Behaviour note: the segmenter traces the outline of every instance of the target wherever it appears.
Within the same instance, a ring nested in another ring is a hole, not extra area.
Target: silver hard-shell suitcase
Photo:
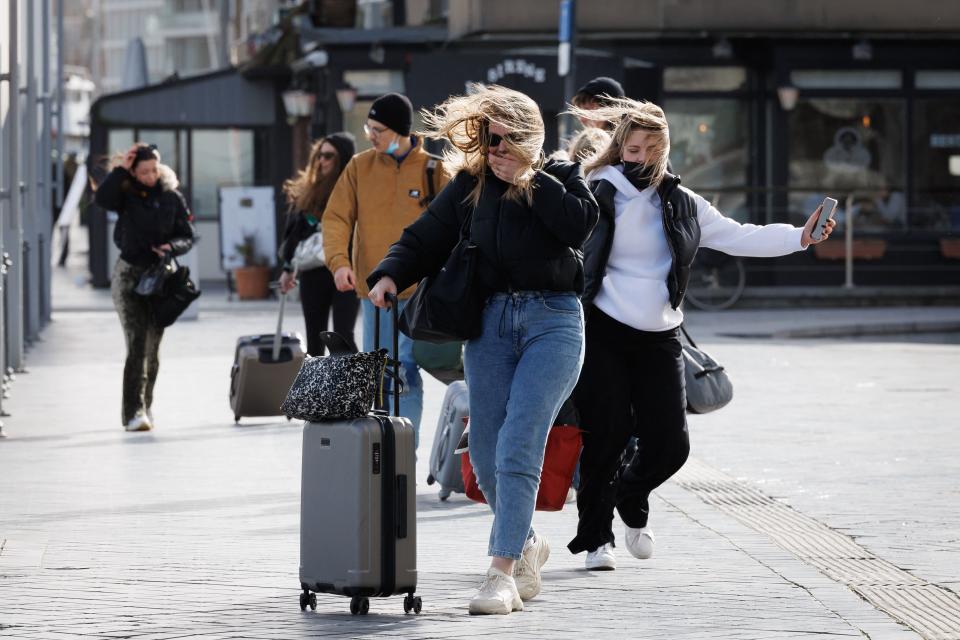
[[[349,420],[309,423],[304,426],[302,469],[299,578],[301,584],[300,607],[315,609],[317,605],[316,592],[349,596],[351,614],[367,614],[370,598],[406,594],[403,604],[404,612],[420,613],[422,602],[417,595],[415,450],[413,426],[408,419],[389,415],[381,408],[367,416]],[[394,337],[393,345],[394,375],[398,376],[397,314],[393,313]],[[394,385],[393,409],[396,414],[399,408],[399,387]],[[379,346],[379,334],[374,342]]]
[[[282,326],[286,294],[281,294],[280,308],[276,333],[240,337],[237,341],[234,363],[232,367],[229,397],[236,423],[244,416],[274,416],[282,414],[280,406],[297,375],[305,358],[302,337],[296,333],[282,333]]]
[[[467,384],[463,380],[451,382],[447,388],[441,409],[430,459],[430,474],[427,478],[427,484],[431,485],[436,482],[440,483],[439,499],[445,501],[452,492],[464,493],[464,488],[461,470],[461,454],[454,453],[465,427],[464,418],[469,415],[469,404]]]

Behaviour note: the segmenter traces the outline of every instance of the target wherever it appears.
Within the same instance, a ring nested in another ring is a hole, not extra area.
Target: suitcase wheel
[[[369,611],[369,600],[367,597],[357,596],[351,597],[350,608],[351,615],[367,615]]]
[[[428,485],[433,485],[436,481],[435,477],[431,474],[430,473],[427,477],[426,481]]]
[[[316,594],[305,590],[305,591],[300,594],[300,605],[301,611],[305,611],[308,605],[312,611],[315,611],[317,605]]]
[[[234,416],[235,422],[235,424],[239,424],[241,416],[237,415]]]
[[[446,489],[441,489],[439,493],[439,497],[441,501],[447,501],[447,500],[451,494],[451,491]]]
[[[410,594],[405,596],[403,605],[405,613],[409,614],[411,610],[416,614],[420,613],[422,609],[422,601],[421,597]]]

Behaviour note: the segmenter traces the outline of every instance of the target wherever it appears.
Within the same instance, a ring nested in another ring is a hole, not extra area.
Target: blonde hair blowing
[[[160,154],[156,152],[158,157],[157,162],[157,166],[160,182],[165,189],[171,191],[176,190],[179,186],[179,180],[172,168],[162,163],[159,158]],[[127,152],[125,151],[118,151],[111,156],[108,163],[108,171],[123,165]]]
[[[569,142],[566,150],[568,155],[571,160],[581,162],[603,150],[610,144],[611,136],[605,130],[593,127],[586,127],[577,133]]]
[[[452,96],[434,109],[420,111],[425,129],[417,133],[427,138],[447,140],[450,144],[444,153],[444,165],[451,175],[463,170],[478,179],[477,185],[469,195],[468,200],[477,205],[484,184],[487,166],[486,151],[489,145],[489,124],[496,124],[503,127],[508,133],[504,138],[506,149],[526,167],[505,195],[511,199],[532,203],[532,187],[535,171],[543,166],[544,124],[537,104],[525,94],[497,85],[468,84],[466,95]]]
[[[624,98],[610,98],[607,105],[599,108],[587,110],[572,105],[567,112],[575,116],[597,121],[609,122],[613,127],[608,144],[599,151],[584,161],[584,172],[588,174],[604,166],[622,163],[623,148],[630,134],[637,130],[647,131],[649,140],[653,146],[645,161],[644,168],[651,178],[651,185],[658,188],[666,172],[670,148],[668,123],[663,110],[656,104]]]

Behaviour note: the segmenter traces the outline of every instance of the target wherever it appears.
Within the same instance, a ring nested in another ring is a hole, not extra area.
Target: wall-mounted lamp
[[[295,122],[298,118],[311,116],[313,113],[316,97],[313,93],[308,92],[301,89],[293,89],[282,92],[282,97],[284,106],[289,123]]]
[[[351,112],[356,102],[357,95],[357,91],[353,86],[347,85],[336,90],[336,98],[339,106],[342,113],[346,114]]]
[[[873,59],[873,51],[871,43],[865,39],[858,42],[852,46],[852,56],[854,60],[868,61]]]
[[[714,58],[721,59],[727,59],[732,57],[733,53],[732,45],[728,39],[724,37],[722,37],[716,41],[712,48],[712,54]]]
[[[798,100],[799,94],[798,88],[791,86],[781,86],[776,90],[781,108],[785,111],[790,111],[794,109]]]

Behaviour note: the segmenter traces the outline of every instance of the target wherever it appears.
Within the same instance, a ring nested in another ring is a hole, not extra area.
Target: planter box
[[[236,290],[239,299],[246,300],[264,299],[268,297],[269,291],[270,267],[265,267],[256,266],[252,267],[242,267],[234,269],[233,273]]]
[[[881,239],[854,239],[852,243],[853,258],[860,260],[875,260],[883,257],[886,250],[886,241]],[[813,246],[817,259],[828,260],[845,260],[845,244],[842,238],[836,238]]]
[[[951,259],[960,259],[960,238],[956,237],[948,237],[946,238],[941,238],[940,241],[941,254],[946,258]]]

